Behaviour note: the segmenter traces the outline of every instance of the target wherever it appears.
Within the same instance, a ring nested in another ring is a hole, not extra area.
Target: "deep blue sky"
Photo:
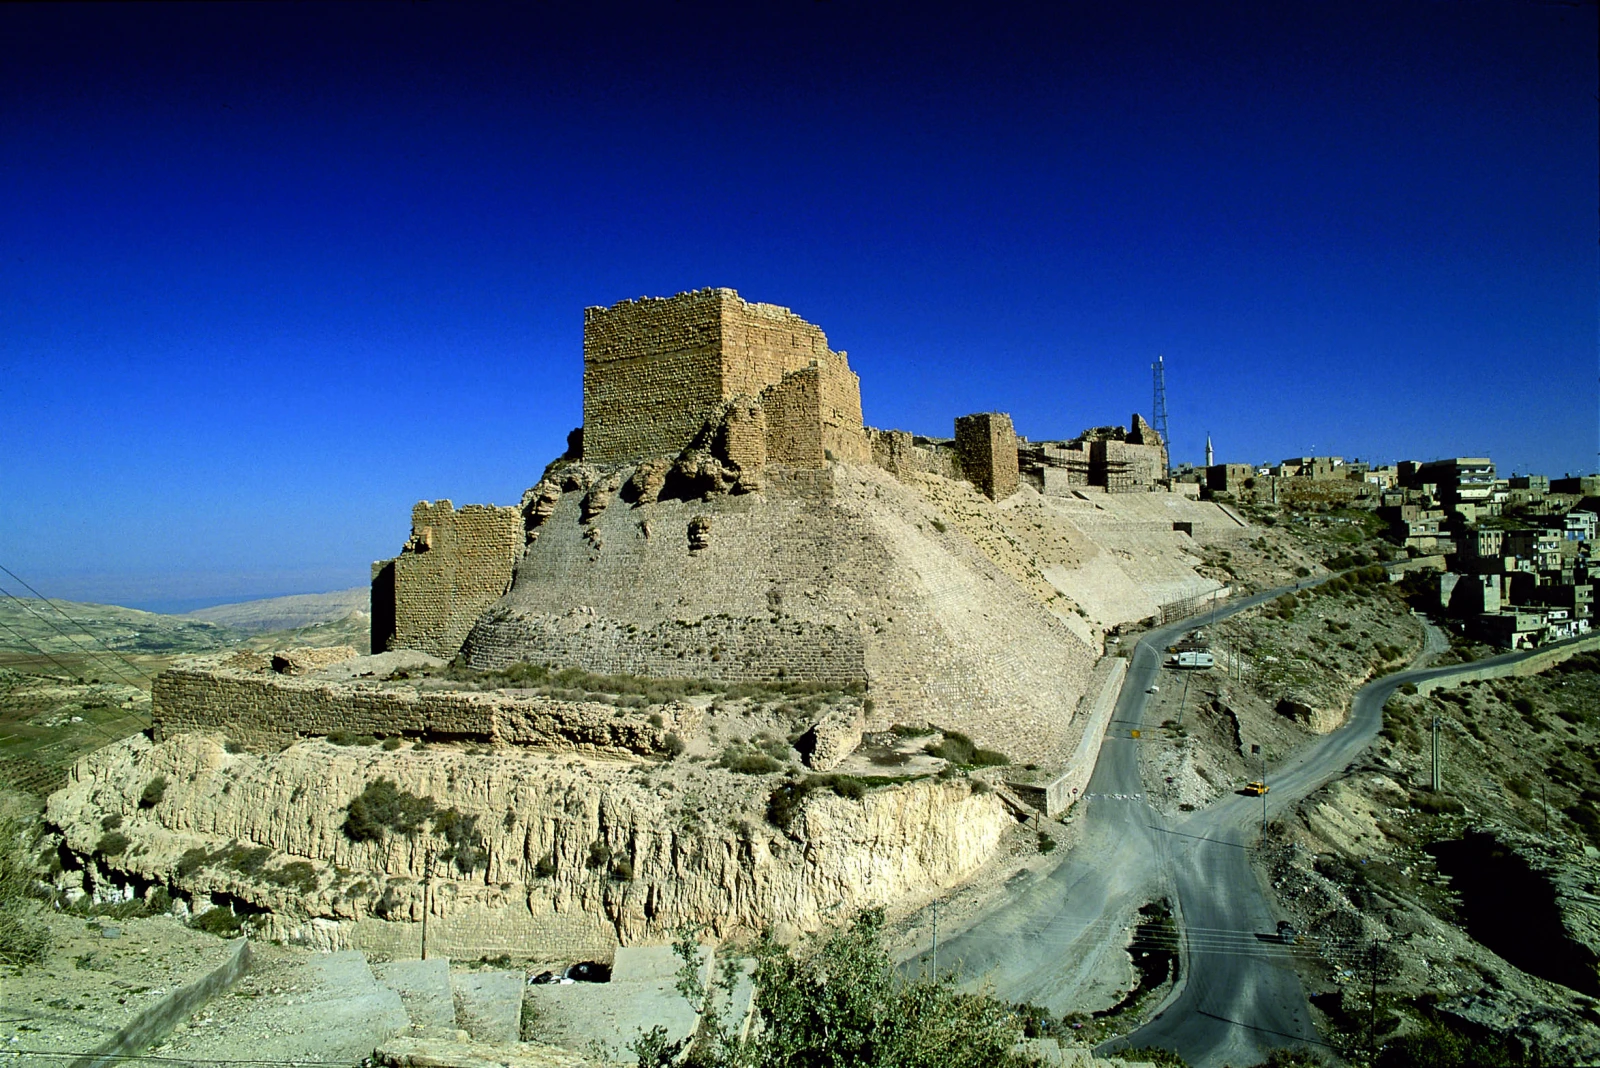
[[[413,500],[514,503],[581,420],[581,308],[713,284],[793,308],[851,354],[869,424],[947,435],[955,414],[999,408],[1036,439],[1150,412],[1150,361],[1165,354],[1175,458],[1198,460],[1208,429],[1223,460],[1259,461],[1315,451],[1382,460],[1490,453],[1504,470],[1591,471],[1597,450],[1597,27],[1594,7],[1532,2],[970,5],[958,15],[830,0],[729,9],[665,2],[646,9],[411,5],[0,6],[0,561],[52,595],[154,606],[353,586],[404,541]]]

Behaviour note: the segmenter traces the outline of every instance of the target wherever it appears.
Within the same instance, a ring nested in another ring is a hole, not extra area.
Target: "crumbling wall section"
[[[825,462],[822,416],[822,372],[813,367],[786,375],[781,382],[766,389],[762,395],[762,404],[766,412],[767,440],[767,457],[770,463],[809,468],[821,468]]]
[[[952,479],[964,478],[958,456],[952,447],[932,443],[920,444],[910,432],[867,428],[866,434],[873,463],[894,475],[930,474]]]
[[[725,397],[744,392],[753,396],[781,380],[785,374],[809,367],[828,358],[830,354],[823,330],[778,305],[746,302],[730,289],[718,289],[721,342],[720,387]]]
[[[252,749],[278,749],[301,738],[342,732],[380,736],[458,737],[497,743],[625,755],[666,753],[668,732],[685,729],[683,720],[697,718],[689,706],[673,706],[678,715],[663,715],[658,708],[659,726],[646,717],[646,710],[623,710],[608,704],[488,691],[419,690],[406,687],[368,686],[220,670],[181,668],[161,673],[152,686],[152,723],[157,741],[188,731],[225,732],[231,739]]]
[[[1004,413],[980,413],[956,418],[955,426],[955,446],[965,476],[993,500],[1001,500],[1010,496],[1018,489],[1019,473],[1016,437],[1010,417]]]
[[[1164,450],[1159,447],[1135,444],[1119,440],[1098,440],[1090,443],[1090,478],[1092,484],[1103,486],[1109,493],[1146,492],[1153,490],[1164,473]]]
[[[374,621],[372,650],[415,649],[448,659],[456,653],[478,616],[509,589],[516,562],[526,540],[520,508],[468,505],[457,511],[449,499],[419,502],[413,507],[412,534],[398,558],[374,564],[372,601]],[[386,633],[379,633],[379,618],[390,624]]]
[[[725,391],[723,379],[723,311],[728,290],[704,289],[669,297],[624,301],[610,307],[589,307],[584,312],[583,455],[590,462],[609,463],[677,453],[696,435],[708,410],[741,389]]]

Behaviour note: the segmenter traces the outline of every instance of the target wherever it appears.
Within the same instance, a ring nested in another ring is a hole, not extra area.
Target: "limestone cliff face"
[[[664,940],[687,922],[720,934],[778,925],[812,929],[837,911],[872,905],[912,906],[967,877],[991,855],[1010,819],[994,796],[973,794],[963,781],[924,780],[871,790],[859,801],[814,791],[786,834],[762,815],[777,776],[744,776],[695,765],[666,765],[514,750],[473,751],[452,747],[394,751],[306,742],[272,755],[229,753],[219,737],[184,733],[156,744],[139,735],[85,757],[48,806],[70,849],[91,859],[100,881],[138,886],[167,885],[203,906],[211,901],[262,911],[267,935],[316,944],[416,953],[424,907],[429,913],[429,951],[474,956],[504,952],[561,957],[607,954],[617,943]],[[435,860],[431,880],[424,876],[443,839],[392,835],[377,843],[351,841],[342,829],[347,803],[378,777],[479,820],[488,863],[467,875]],[[108,822],[131,842],[112,857],[97,853]],[[169,783],[159,803],[141,808],[140,795],[157,775]]]

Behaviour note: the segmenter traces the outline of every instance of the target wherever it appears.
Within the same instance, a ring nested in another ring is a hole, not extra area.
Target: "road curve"
[[[940,944],[939,962],[942,972],[957,968],[969,983],[989,986],[999,998],[1041,1005],[1058,1014],[1075,1005],[1108,954],[1120,954],[1126,942],[1123,925],[1137,908],[1155,897],[1170,896],[1171,838],[1160,816],[1145,802],[1136,745],[1129,732],[1143,723],[1149,687],[1159,675],[1163,650],[1180,634],[1202,622],[1199,616],[1148,631],[1132,650],[1128,672],[1081,805],[1082,838],[1069,857],[1046,877],[1015,886],[1004,901],[974,926]],[[1260,604],[1296,587],[1286,587],[1261,593],[1221,606],[1204,618],[1217,620]],[[928,966],[926,953],[903,965],[910,972]]]
[[[1274,819],[1352,766],[1370,746],[1382,726],[1382,708],[1399,686],[1525,659],[1534,650],[1451,666],[1415,669],[1373,680],[1355,694],[1348,723],[1275,766],[1268,775],[1271,789],[1265,800],[1235,795],[1224,798],[1167,828],[1172,874],[1183,922],[1183,962],[1190,979],[1158,1015],[1127,1037],[1105,1044],[1104,1050],[1152,1045],[1176,1050],[1196,1068],[1225,1064],[1257,1064],[1274,1047],[1319,1043],[1290,949],[1255,937],[1275,929],[1268,894],[1249,863],[1249,847],[1258,842],[1263,814]]]
[[[1180,989],[1154,1018],[1132,1034],[1101,1047],[1103,1051],[1151,1045],[1177,1050],[1194,1067],[1257,1063],[1273,1048],[1318,1042],[1290,948],[1255,937],[1275,929],[1268,895],[1250,865],[1249,848],[1258,840],[1262,800],[1233,795],[1171,822],[1146,803],[1132,730],[1143,725],[1149,687],[1159,675],[1162,652],[1177,636],[1200,621],[1195,617],[1146,632],[1131,653],[1129,671],[1082,802],[1083,837],[1066,860],[1045,877],[1020,883],[976,924],[940,945],[940,971],[959,969],[965,982],[1007,1000],[1037,1004],[1059,1014],[1077,1004],[1108,954],[1123,953],[1132,912],[1155,897],[1175,899],[1182,931]],[[1347,768],[1370,744],[1381,726],[1381,708],[1398,686],[1528,656],[1523,652],[1465,665],[1414,670],[1381,678],[1357,691],[1348,722],[1270,769],[1266,814],[1273,819]],[[1315,582],[1265,591],[1220,607],[1206,618],[1221,619]],[[902,966],[913,972],[929,965],[925,953]]]

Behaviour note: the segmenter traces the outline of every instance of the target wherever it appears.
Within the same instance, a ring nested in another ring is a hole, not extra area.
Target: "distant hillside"
[[[237,644],[246,636],[235,629],[209,621],[152,613],[124,607],[52,599],[48,604],[35,598],[0,600],[0,651],[69,655],[110,650],[130,654],[164,654],[202,652]]]
[[[357,612],[366,612],[369,604],[369,591],[365,586],[326,593],[285,596],[214,606],[186,613],[185,618],[195,619],[252,632],[295,629],[316,624],[340,621]]]

